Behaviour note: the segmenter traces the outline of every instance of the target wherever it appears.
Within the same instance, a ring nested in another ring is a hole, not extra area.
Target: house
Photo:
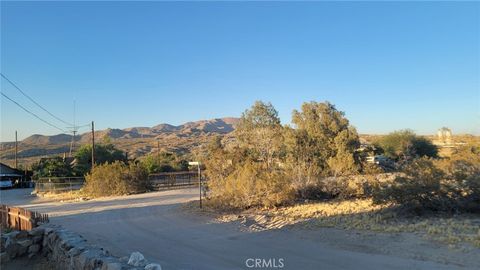
[[[6,164],[0,163],[0,187],[5,188],[13,187],[14,185],[18,185],[26,181],[26,178],[23,172],[17,169],[12,168]]]

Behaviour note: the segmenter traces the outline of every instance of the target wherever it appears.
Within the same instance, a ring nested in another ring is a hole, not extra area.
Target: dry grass
[[[400,233],[404,232],[413,233],[444,244],[455,247],[466,243],[480,248],[480,216],[466,214],[451,216],[442,215],[421,217],[417,216],[408,216],[400,213],[399,209],[390,204],[374,205],[371,199],[356,199],[354,200],[334,201],[309,203],[273,209],[252,209],[239,212],[224,210],[220,212],[207,206],[201,212],[211,214],[217,213],[216,220],[220,222],[226,222],[239,221],[251,230],[258,230],[277,229],[289,225],[297,224],[312,229],[316,227],[331,227],[350,230],[362,230],[387,233]],[[193,204],[188,207],[194,209],[199,206]]]
[[[50,192],[37,194],[37,196],[57,201],[65,202],[76,201],[81,201],[89,199],[87,195],[82,192],[82,190],[74,190],[76,191],[71,191],[58,193]]]
[[[325,227],[334,227],[346,229],[350,229],[367,230],[381,232],[407,232],[423,234],[433,239],[447,244],[470,243],[480,248],[480,216],[476,215],[436,216],[427,216],[423,217],[413,216],[407,216],[398,214],[398,210],[391,205],[374,205],[371,199],[358,199],[338,202],[325,202],[301,205],[274,210],[273,214],[288,220],[302,220],[313,219],[311,225]]]

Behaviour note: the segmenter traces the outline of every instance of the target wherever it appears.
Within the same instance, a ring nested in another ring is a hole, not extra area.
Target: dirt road
[[[257,232],[241,231],[237,223],[215,223],[206,217],[190,215],[181,209],[181,203],[197,199],[197,189],[173,190],[128,196],[69,203],[54,202],[29,196],[29,189],[15,190],[1,191],[1,203],[24,207],[51,214],[51,222],[82,234],[88,241],[103,246],[117,256],[125,256],[134,251],[141,251],[148,259],[161,263],[163,269],[347,269],[458,269],[476,268],[476,261],[462,266],[462,259],[440,263],[431,261],[427,258],[406,256],[382,252],[382,246],[373,248],[379,244],[359,241],[353,232],[338,231],[334,229],[310,230],[294,228]],[[270,268],[251,267],[254,261],[247,259],[262,259],[276,261]],[[398,241],[395,237],[387,238],[382,241]],[[439,255],[449,250],[438,248]]]

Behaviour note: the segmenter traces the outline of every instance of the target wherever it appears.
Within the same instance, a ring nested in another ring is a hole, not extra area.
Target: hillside
[[[221,118],[215,119],[190,122],[177,126],[163,123],[152,127],[134,127],[122,129],[107,128],[109,129],[95,131],[95,137],[97,142],[101,142],[108,137],[115,146],[124,151],[128,152],[130,158],[134,158],[143,156],[152,152],[157,151],[157,144],[160,145],[161,150],[182,153],[188,153],[194,148],[206,142],[212,137],[218,135],[224,135],[233,131],[238,118]],[[19,164],[30,164],[45,156],[68,154],[73,135],[63,134],[49,136],[34,134],[19,142],[18,149]],[[0,159],[5,163],[12,164],[14,157],[14,142],[1,142]],[[76,136],[75,143],[77,149],[79,145],[91,143],[91,133],[87,132]]]

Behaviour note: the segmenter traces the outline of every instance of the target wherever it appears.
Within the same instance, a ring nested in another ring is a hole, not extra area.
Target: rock
[[[151,263],[147,265],[146,265],[144,269],[145,270],[162,270],[161,266],[160,265],[160,264]]]
[[[78,259],[79,269],[95,269],[101,267],[102,263],[101,259],[102,255],[101,251],[97,249],[87,249],[87,250],[83,252],[77,256]]]
[[[40,245],[36,244],[32,245],[28,248],[28,253],[34,253],[34,254],[39,252],[40,248]]]
[[[118,262],[109,262],[104,264],[103,263],[101,270],[121,270],[122,268],[122,264]]]
[[[133,252],[130,256],[129,260],[128,261],[128,265],[134,266],[137,267],[142,267],[146,265],[146,261],[144,256],[139,252]]]
[[[23,239],[28,237],[28,232],[26,231],[18,231],[18,233],[17,233],[15,238],[18,239]]]
[[[38,227],[36,228],[35,228],[28,232],[29,235],[32,236],[40,236],[44,234],[45,230],[44,228]]]
[[[18,250],[17,256],[21,256],[27,253],[28,247],[29,246],[20,246]]]
[[[102,254],[105,256],[110,256],[110,252],[109,251],[102,248],[99,249],[102,250]]]
[[[43,236],[41,235],[37,236],[34,236],[32,239],[35,244],[37,244],[41,242],[43,238]]]
[[[5,241],[5,245],[4,247],[5,249],[9,247],[8,246],[14,243],[15,243],[12,237],[7,237]]]
[[[48,227],[47,226],[44,230],[44,234],[45,236],[48,235],[54,231],[54,228]]]
[[[9,238],[16,238],[16,237],[19,233],[19,231],[13,231],[8,233],[7,233],[3,235],[4,237]]]
[[[3,252],[5,251],[6,244],[7,238],[3,236],[2,234],[1,239],[0,251]]]
[[[10,259],[9,255],[5,252],[1,252],[0,255],[0,262],[5,263],[3,262],[8,262]]]
[[[82,253],[76,258],[78,258],[79,268],[80,269],[85,269],[89,259],[88,255],[89,253],[90,252],[86,251]]]
[[[138,270],[142,269],[147,270],[162,270],[160,264],[149,263],[140,252],[134,252],[128,257],[119,258],[111,256],[108,251],[100,247],[88,244],[84,238],[74,233],[55,226],[42,226],[29,231],[23,231],[19,232],[15,231],[11,233],[1,235],[1,244],[2,248],[1,257],[2,262],[8,261],[25,254],[30,258],[37,256],[46,256],[51,261],[57,265],[65,266],[66,269],[110,270],[134,269]]]
[[[19,250],[21,247],[20,245],[16,243],[12,243],[6,247],[6,251],[4,251],[8,254],[9,258],[15,258],[19,252]]]
[[[73,248],[69,250],[67,254],[71,257],[72,257],[79,255],[83,250],[84,252],[84,249],[78,248]]]
[[[25,240],[20,240],[16,242],[23,247],[27,247],[27,248],[33,244],[33,240],[29,239],[23,239]]]

